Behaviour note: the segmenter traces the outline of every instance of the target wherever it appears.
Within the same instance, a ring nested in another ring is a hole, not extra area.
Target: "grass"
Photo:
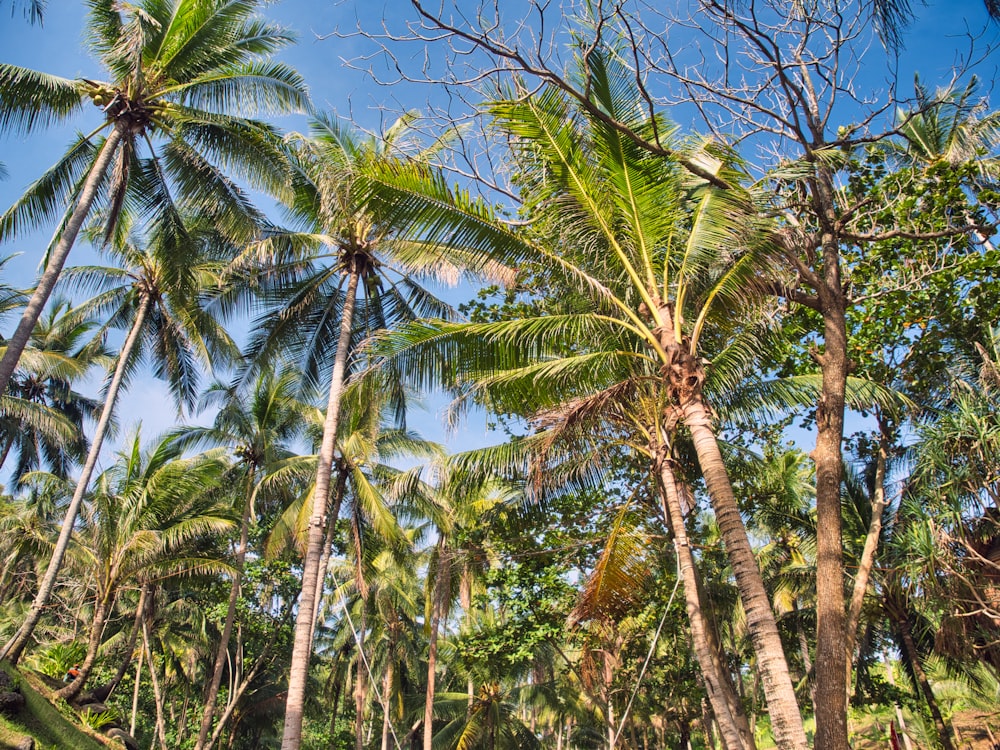
[[[69,747],[78,750],[105,750],[109,746],[88,734],[66,717],[39,692],[38,688],[44,689],[41,684],[33,685],[30,677],[3,663],[0,667],[16,680],[26,700],[26,707],[16,719],[0,718],[0,750],[11,750],[26,736],[34,737],[36,750],[64,750]]]

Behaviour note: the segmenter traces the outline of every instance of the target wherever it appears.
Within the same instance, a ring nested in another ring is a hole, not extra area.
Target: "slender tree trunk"
[[[79,694],[87,680],[94,666],[98,650],[100,646],[107,617],[111,607],[111,602],[106,596],[99,594],[95,606],[89,635],[87,652],[78,674],[70,683],[56,692],[56,696],[70,702]]]
[[[255,469],[249,468],[240,529],[240,535],[235,557],[235,568],[228,601],[227,612],[216,655],[198,736],[195,745],[195,750],[203,750],[208,739],[215,713],[217,699],[228,652],[228,647],[231,636],[241,589],[242,575],[247,551],[253,489],[255,485]]]
[[[108,167],[123,136],[122,130],[113,126],[85,181],[76,205],[49,257],[46,267],[14,333],[7,342],[6,350],[0,360],[0,393],[4,393],[24,349],[59,276],[80,229],[87,217]]]
[[[901,707],[898,701],[894,700],[893,703],[897,721],[898,721],[905,750],[913,750],[912,742],[909,736]],[[894,688],[896,684],[892,665],[887,655],[882,658],[886,672],[886,677],[888,684]]]
[[[747,627],[757,659],[757,665],[767,701],[777,747],[783,750],[806,750],[807,744],[804,729],[787,664],[770,601],[762,579],[722,457],[708,411],[698,389],[686,394],[681,404],[685,424],[691,433],[697,455],[745,612]]]
[[[694,650],[702,673],[707,695],[719,725],[724,747],[728,750],[751,750],[755,747],[753,735],[724,663],[721,649],[712,627],[710,618],[702,604],[702,592],[694,558],[684,523],[676,476],[668,458],[663,457],[658,461],[662,512],[673,537],[674,547],[679,559],[679,565]]]
[[[296,750],[300,749],[306,686],[311,650],[315,594],[325,532],[330,480],[340,414],[340,406],[353,324],[353,316],[360,273],[356,261],[352,261],[350,271],[331,381],[330,391],[313,495],[313,505],[309,525],[306,552],[303,562],[303,585],[295,628],[281,750]]]
[[[140,591],[140,595],[136,613],[126,646],[125,654],[114,677],[109,684],[108,697],[116,689],[126,674],[134,656],[136,643],[147,603],[148,587],[144,584]]]
[[[902,655],[908,662],[918,687],[929,709],[942,746],[944,750],[955,750],[951,729],[944,720],[928,678],[920,662],[917,649],[913,640],[911,627],[905,612],[896,614],[895,624],[900,637]]]
[[[383,710],[383,720],[381,742],[381,750],[389,750],[389,746],[391,722],[391,700],[394,675],[394,660],[393,656],[394,648],[393,639],[390,639],[389,655],[383,680],[382,696]]]
[[[326,521],[326,528],[320,562],[317,568],[317,580],[313,608],[313,626],[311,630],[309,653],[312,653],[318,619],[324,593],[326,576],[332,551],[332,545],[343,500],[346,490],[348,476],[346,471],[339,471],[333,498],[333,503]]]
[[[363,609],[360,626],[360,631],[357,642],[358,652],[356,675],[354,690],[355,712],[355,750],[364,750],[364,717],[368,691],[368,682],[367,663],[365,649],[367,624],[365,611]]]
[[[140,646],[140,650],[136,665],[135,680],[133,690],[132,704],[129,734],[134,737],[136,732],[137,717],[142,668],[145,649],[145,643]]]
[[[874,490],[872,502],[872,514],[857,572],[848,611],[846,629],[846,643],[847,673],[845,677],[849,683],[850,671],[854,661],[860,617],[878,546],[882,527],[882,516],[886,506],[885,481],[889,442],[884,421],[879,418],[879,444],[874,481]]]
[[[432,598],[428,654],[427,681],[424,710],[423,743],[423,750],[432,750],[437,651],[440,622],[444,608],[444,601],[450,578],[450,573],[446,547],[443,537],[439,543],[439,551],[438,570],[435,576],[431,594]]]
[[[148,297],[143,296],[136,318],[123,346],[114,375],[111,380],[89,453],[67,510],[56,544],[32,606],[21,627],[0,653],[0,659],[6,658],[16,665],[30,639],[49,601],[70,540],[84,495],[97,462],[105,435],[107,431],[126,369],[127,362],[140,336],[151,302]]]
[[[156,716],[155,721],[156,738],[162,750],[167,750],[165,735],[164,702],[153,659],[148,621],[144,619],[143,626],[143,641],[149,669],[151,682],[153,689]]]

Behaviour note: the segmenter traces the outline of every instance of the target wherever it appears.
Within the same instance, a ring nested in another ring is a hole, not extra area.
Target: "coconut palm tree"
[[[91,572],[96,591],[87,652],[78,677],[58,692],[61,697],[71,699],[79,693],[89,676],[97,655],[106,622],[113,610],[120,590],[125,584],[176,575],[190,575],[196,572],[216,572],[225,567],[216,559],[205,557],[190,546],[193,541],[224,532],[233,527],[233,522],[217,491],[228,467],[221,450],[187,459],[181,458],[181,449],[166,439],[143,451],[138,430],[118,454],[115,463],[98,478],[92,500],[88,505],[83,527],[70,552],[74,563]]]
[[[218,323],[200,307],[200,295],[206,287],[216,285],[220,263],[206,251],[199,259],[196,254],[176,254],[168,227],[164,234],[153,234],[149,248],[127,242],[113,251],[121,261],[121,267],[77,267],[67,273],[82,289],[93,288],[98,294],[83,306],[85,313],[108,316],[106,327],[128,327],[128,332],[108,385],[103,407],[88,454],[66,513],[60,535],[30,611],[17,634],[4,648],[5,657],[16,663],[28,642],[52,592],[84,496],[86,492],[117,402],[118,393],[148,345],[155,375],[165,378],[180,403],[190,402],[196,392],[199,363],[210,369],[213,361],[224,362],[236,354],[236,346]],[[212,232],[199,238],[201,248],[213,248],[216,235]]]
[[[523,413],[523,403],[539,409],[561,410],[566,419],[611,402],[625,404],[641,383],[656,382],[662,407],[635,420],[657,450],[666,449],[665,434],[681,424],[690,434],[739,590],[779,747],[805,748],[806,739],[774,616],[719,447],[704,389],[703,336],[717,345],[752,327],[752,299],[768,246],[761,244],[751,196],[736,190],[722,191],[689,175],[669,160],[643,153],[603,119],[580,113],[560,91],[544,89],[532,95],[518,91],[489,107],[498,128],[512,146],[527,229],[519,232],[485,228],[479,217],[462,217],[397,194],[397,212],[417,222],[448,227],[453,236],[489,237],[499,261],[532,263],[552,286],[579,295],[580,305],[561,314],[482,324],[423,323],[384,337],[399,367],[426,381],[432,374],[447,383],[456,381],[501,413]],[[626,71],[617,68],[612,55],[595,52],[588,58],[588,82],[607,117],[640,132],[657,130],[662,140],[671,130],[663,120],[649,121]],[[727,155],[704,144],[693,156],[736,186],[743,180]],[[708,338],[713,318],[731,323]]]
[[[43,468],[62,477],[67,476],[72,465],[81,461],[87,453],[87,443],[83,433],[84,419],[95,420],[100,411],[100,403],[75,391],[73,383],[85,376],[95,364],[107,364],[111,356],[97,331],[98,325],[78,309],[72,309],[68,301],[58,300],[36,326],[20,365],[9,382],[0,422],[0,466],[12,457],[11,477],[16,481],[29,471]]]
[[[324,379],[318,374],[330,368],[328,401],[312,496],[303,563],[302,603],[309,603],[317,598],[331,492],[331,474],[339,431],[341,400],[351,358],[363,338],[394,323],[422,315],[448,315],[450,310],[417,282],[419,278],[455,283],[463,272],[463,263],[481,272],[486,260],[476,261],[466,248],[446,239],[428,242],[405,223],[391,220],[385,203],[372,200],[382,173],[390,169],[404,170],[429,192],[440,191],[442,178],[411,161],[406,150],[412,147],[406,117],[381,139],[361,138],[329,116],[314,119],[310,138],[295,136],[295,199],[289,210],[311,236],[307,254],[301,253],[303,235],[274,236],[261,245],[253,259],[274,262],[276,257],[267,255],[284,246],[292,250],[262,277],[263,294],[280,305],[261,326],[261,333],[250,344],[250,354],[265,361],[280,350],[292,351],[299,359],[301,369],[314,383]],[[282,748],[291,750],[300,746],[304,695],[314,623],[313,607],[301,606],[297,615]],[[315,254],[316,240],[331,253]],[[446,189],[445,198],[453,204],[457,199]]]
[[[198,444],[226,446],[235,453],[238,474],[232,478],[246,489],[238,500],[242,505],[239,537],[234,553],[234,567],[226,615],[219,640],[195,748],[202,750],[208,741],[216,711],[216,703],[229,651],[229,643],[235,621],[251,526],[256,523],[255,506],[259,514],[261,505],[282,507],[290,504],[290,494],[295,491],[295,483],[286,481],[269,481],[294,455],[291,445],[304,431],[307,407],[295,397],[296,375],[290,371],[276,373],[268,371],[259,375],[248,395],[233,387],[216,384],[202,396],[202,407],[220,405],[211,428],[188,428],[178,435],[178,443],[187,446]]]
[[[0,393],[4,390],[82,226],[96,204],[106,205],[106,237],[112,236],[122,209],[158,215],[180,227],[178,202],[197,205],[241,241],[255,232],[258,219],[241,190],[218,166],[264,190],[279,190],[285,183],[284,165],[270,127],[246,116],[256,112],[283,113],[308,109],[307,91],[298,75],[284,64],[272,61],[270,55],[293,40],[285,30],[256,18],[261,2],[226,2],[222,0],[146,0],[132,5],[111,0],[92,0],[86,28],[89,43],[107,75],[107,80],[68,79],[8,64],[0,64],[0,128],[18,134],[71,118],[89,101],[100,110],[94,128],[76,139],[61,159],[28,188],[27,192],[0,218],[0,238],[10,239],[61,216],[54,243],[47,253],[45,269],[0,362]],[[68,209],[61,202],[65,193],[71,196]]]

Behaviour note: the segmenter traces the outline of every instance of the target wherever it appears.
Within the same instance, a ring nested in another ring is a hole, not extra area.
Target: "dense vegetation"
[[[0,218],[0,242],[55,229],[36,287],[19,290],[0,266],[0,310],[22,316],[1,349],[0,629],[2,656],[88,726],[159,748],[631,748],[817,748],[998,746],[1000,687],[1000,253],[996,248],[1000,120],[964,68],[939,90],[917,81],[913,97],[871,102],[860,95],[855,62],[905,43],[908,2],[699,2],[690,31],[741,54],[697,67],[654,33],[660,10],[594,5],[578,13],[533,3],[529,22],[459,25],[412,2],[411,36],[369,36],[412,82],[391,43],[447,44],[449,67],[433,82],[473,106],[479,130],[406,112],[379,137],[311,106],[305,80],[274,56],[295,40],[255,0],[88,0],[88,41],[104,80],[68,79],[0,62],[0,128],[29,137],[54,122],[93,120]],[[452,418],[484,413],[497,430],[495,445],[450,454],[413,430],[413,406],[428,392],[449,395]],[[162,435],[114,432],[119,396],[146,373],[165,381],[186,421]],[[703,133],[683,132],[670,121],[677,85],[705,121]],[[558,53],[517,45],[517,33],[541,34],[556,12]],[[77,240],[91,244],[103,265],[65,265]],[[309,117],[308,133],[283,133],[272,120],[290,112]],[[30,23],[50,12],[44,3],[13,2]]]

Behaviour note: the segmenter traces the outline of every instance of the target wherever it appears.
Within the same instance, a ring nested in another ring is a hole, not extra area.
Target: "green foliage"
[[[89,728],[98,732],[109,726],[114,724],[118,719],[117,712],[111,709],[95,712],[88,708],[79,713],[80,721]]]
[[[81,641],[76,641],[69,643],[55,643],[38,652],[33,655],[34,669],[52,678],[61,680],[74,665],[82,662],[86,652],[86,645]]]

